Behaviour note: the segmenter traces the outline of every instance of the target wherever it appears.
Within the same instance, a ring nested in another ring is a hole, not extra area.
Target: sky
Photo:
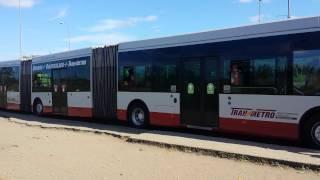
[[[115,44],[123,42],[161,37],[203,31],[234,27],[258,23],[258,0],[93,0],[89,1],[71,0],[21,0],[22,44],[22,54],[25,56],[38,55],[42,55],[69,50],[69,44],[71,50],[90,47]],[[19,46],[19,0],[0,0],[0,21],[1,25],[0,38],[0,61],[18,59],[20,55]],[[287,0],[262,0],[261,7],[261,17],[262,23],[267,22],[286,19],[287,13]],[[291,13],[293,18],[298,18],[312,16],[320,16],[320,0],[291,0]]]

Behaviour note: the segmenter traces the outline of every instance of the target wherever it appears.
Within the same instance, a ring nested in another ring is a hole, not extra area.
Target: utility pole
[[[290,11],[291,7],[290,8],[291,5],[290,0],[288,0],[288,19],[292,18],[291,17],[291,11],[290,13],[291,9]]]
[[[261,22],[261,1],[263,0],[259,0],[259,10],[258,21],[260,25]]]
[[[19,0],[19,36],[20,36],[19,40],[19,44],[20,48],[19,47],[20,53],[20,59],[24,58],[23,57],[22,52],[22,24],[21,9],[21,0]]]

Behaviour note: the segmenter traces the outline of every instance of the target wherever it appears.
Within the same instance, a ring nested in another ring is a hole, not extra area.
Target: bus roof
[[[312,17],[280,21],[261,24],[252,25],[233,28],[218,30],[203,32],[182,35],[167,37],[145,40],[122,43],[119,44],[119,52],[133,51],[137,50],[152,49],[181,46],[190,45],[219,42],[245,39],[263,37],[282,35],[299,33],[320,31],[320,16]]]
[[[20,66],[21,62],[20,60],[12,60],[10,61],[1,61],[0,63],[0,67],[7,67],[16,66]]]
[[[89,56],[91,56],[92,48],[83,48],[85,49],[81,49],[69,51],[58,53],[57,53],[46,55],[35,57],[32,60],[33,64],[35,64],[45,62],[56,61],[70,59],[82,57]]]

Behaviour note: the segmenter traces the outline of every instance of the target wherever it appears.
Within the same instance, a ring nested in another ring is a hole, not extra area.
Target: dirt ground
[[[219,180],[296,180],[320,180],[320,175],[309,171],[301,171],[288,168],[264,166],[250,163],[204,156],[176,151],[163,149],[151,146],[128,143],[122,140],[105,135],[99,135],[91,133],[75,132],[64,130],[43,129],[36,127],[30,127],[13,123],[0,119],[0,180],[17,179],[87,179],[155,179],[192,180],[198,179]]]

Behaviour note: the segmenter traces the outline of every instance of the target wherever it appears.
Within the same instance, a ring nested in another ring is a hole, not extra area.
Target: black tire
[[[310,147],[320,149],[320,115],[318,112],[318,114],[311,116],[306,123],[303,129],[303,139],[307,146],[308,145]]]
[[[141,103],[135,103],[129,107],[128,116],[128,118],[130,125],[136,128],[145,128],[148,126],[149,122],[149,112],[145,105]]]
[[[41,101],[39,100],[35,101],[35,102],[33,106],[33,113],[36,115],[41,116],[43,113],[43,105]]]

